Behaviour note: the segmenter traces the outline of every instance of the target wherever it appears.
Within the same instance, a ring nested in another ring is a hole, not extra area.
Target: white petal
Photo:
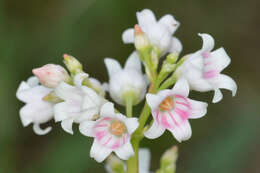
[[[154,122],[153,122],[152,126],[144,133],[144,136],[150,139],[154,139],[159,137],[165,132],[165,128],[161,127],[158,123]]]
[[[38,135],[44,135],[50,132],[52,128],[53,127],[48,127],[44,129],[41,129],[40,124],[36,124],[38,123],[34,124],[33,123],[33,128],[34,132]]]
[[[205,52],[203,51],[209,52],[214,48],[214,44],[215,44],[213,37],[211,35],[202,33],[197,34],[201,37],[202,37],[203,43],[203,45],[201,51]]]
[[[40,81],[39,80],[36,76],[34,76],[30,77],[27,81],[27,83],[30,87],[34,87],[38,85],[39,85]]]
[[[121,147],[115,150],[115,152],[119,158],[123,160],[127,160],[130,156],[134,155],[134,151],[130,142],[130,141],[128,142]]]
[[[140,150],[139,148],[139,172],[142,173],[147,173],[151,172],[149,170],[150,168],[151,154],[150,150],[145,148],[141,148]]]
[[[178,94],[185,97],[188,97],[189,93],[189,85],[186,79],[182,78],[180,78],[176,83],[173,88],[172,91],[174,94]]]
[[[74,77],[74,83],[77,87],[81,87],[82,85],[83,80],[89,76],[87,73],[80,73],[75,76]]]
[[[214,96],[212,102],[215,103],[216,103],[222,100],[223,96],[223,95],[220,90],[221,89],[216,88],[214,91]]]
[[[219,76],[218,74],[217,81],[217,86],[220,88],[226,89],[232,91],[232,96],[235,96],[237,91],[237,85],[233,79],[226,75],[222,74],[220,74]]]
[[[175,37],[173,37],[171,42],[171,46],[169,52],[171,53],[176,52],[180,53],[181,52],[183,47],[180,40]]]
[[[212,52],[211,51],[210,61],[212,61],[212,65],[213,63],[215,69],[219,72],[220,72],[224,69],[229,65],[231,61],[230,57],[229,57],[224,49],[225,48],[220,48],[216,50]]]
[[[93,128],[96,122],[94,121],[85,121],[81,123],[80,122],[79,128],[80,132],[84,135],[89,137],[93,137]]]
[[[194,100],[190,99],[187,100],[189,101],[191,108],[191,116],[188,118],[195,119],[200,118],[204,116],[204,114],[205,116],[207,112],[207,108],[208,104],[204,102]]]
[[[100,163],[101,162],[105,160],[112,151],[111,149],[104,147],[101,145],[95,140],[94,141],[90,151],[90,156],[96,160],[96,161]]]
[[[72,126],[73,124],[73,118],[69,118],[69,119],[62,120],[61,125],[64,131],[69,132],[67,133],[73,134]]]
[[[104,62],[105,62],[106,67],[108,71],[109,78],[111,78],[111,76],[118,72],[122,70],[121,66],[118,61],[115,60],[110,58],[105,58]]]
[[[160,98],[160,96],[153,94],[148,94],[150,93],[146,94],[146,99],[147,103],[150,107],[152,110],[156,109],[162,101],[164,99]]]
[[[138,119],[136,118],[126,118],[125,121],[128,131],[129,134],[132,134],[137,128],[139,124]]]
[[[175,137],[178,142],[181,142],[187,140],[191,137],[192,133],[191,127],[189,122],[187,121],[185,121],[180,124],[178,125],[180,126],[175,126],[177,127],[173,129],[169,129],[172,133],[174,137]]]
[[[175,31],[176,31],[180,24],[179,22],[175,20],[173,16],[168,14],[168,15],[163,16],[159,21],[159,24],[162,24],[166,26],[172,35]]]
[[[90,120],[94,119],[92,118],[99,113],[99,108],[95,107],[93,107],[82,111],[77,114],[79,115],[75,114],[73,115],[78,116],[74,119],[76,123],[80,123],[84,121]]]
[[[25,89],[29,86],[25,84],[27,83],[23,83],[23,81],[20,85],[16,94],[17,98],[22,101],[26,103],[34,103],[38,101],[41,101],[43,97],[50,93],[51,91],[52,90],[43,86],[38,86],[31,88]]]
[[[86,109],[93,106],[99,106],[100,102],[101,102],[101,98],[100,97],[93,89],[83,86],[81,88],[84,93],[87,96],[84,96],[84,100],[82,104],[82,108],[85,109]]]
[[[151,10],[147,9],[142,10],[141,12],[137,12],[137,18],[138,22],[142,29],[143,29],[144,26],[144,28],[148,28],[152,25],[156,23],[156,19],[154,14]]]
[[[72,102],[73,103],[67,102],[63,102],[56,104],[54,107],[54,117],[56,122],[61,121],[65,119],[67,119],[76,115],[76,114],[80,115],[79,114],[81,110],[80,105],[78,105]]]
[[[108,116],[109,117],[114,117],[115,115],[114,104],[110,102],[108,102],[104,104],[101,108],[100,112],[100,116],[104,117]]]
[[[135,50],[129,57],[126,62],[125,67],[125,69],[135,69],[140,72],[142,72],[141,69],[141,62],[139,58],[138,54]]]
[[[134,43],[134,29],[132,28],[125,30],[122,35],[122,39],[124,43]]]
[[[64,100],[81,100],[82,98],[82,93],[80,89],[76,87],[75,87],[63,82],[61,82],[58,86],[57,88],[56,86],[55,92],[57,96]]]

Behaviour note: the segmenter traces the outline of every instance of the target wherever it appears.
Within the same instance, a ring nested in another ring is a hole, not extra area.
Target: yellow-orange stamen
[[[167,111],[173,108],[174,105],[173,98],[170,96],[166,98],[160,103],[159,108],[164,111]]]
[[[126,127],[124,123],[118,120],[116,120],[112,122],[110,126],[110,132],[114,135],[120,136],[126,131]]]

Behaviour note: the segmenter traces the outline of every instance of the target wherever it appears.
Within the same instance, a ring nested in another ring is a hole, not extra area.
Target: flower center
[[[170,96],[166,98],[160,103],[159,108],[164,111],[167,111],[173,108],[174,105],[173,98],[174,97]]]
[[[126,129],[126,128],[125,124],[121,121],[120,120],[116,120],[112,122],[109,129],[110,129],[110,131],[113,135],[120,136],[124,133],[125,133]]]

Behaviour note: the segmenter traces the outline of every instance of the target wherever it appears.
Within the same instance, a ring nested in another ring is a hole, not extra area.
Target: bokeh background
[[[224,71],[235,79],[239,87],[236,98],[232,98],[230,92],[224,90],[224,100],[217,104],[210,104],[207,116],[199,120],[192,120],[193,137],[188,141],[179,144],[180,156],[177,165],[177,173],[200,173],[204,172],[217,173],[255,173],[260,172],[260,136],[260,117],[259,113],[260,105],[260,87],[259,76],[260,72],[259,43],[260,17],[259,10],[260,4],[258,0],[220,0],[216,1],[200,0],[193,1],[181,0],[88,0],[0,0],[0,126],[0,173],[78,173],[105,172],[103,164],[98,164],[88,157],[92,140],[79,134],[75,125],[75,136],[66,133],[60,128],[60,124],[51,123],[53,130],[47,136],[38,136],[33,133],[31,126],[23,129],[18,113],[23,104],[16,99],[15,94],[19,83],[32,75],[31,69],[49,63],[62,64],[62,57],[63,53],[71,54],[78,58],[84,65],[85,70],[93,76],[105,82],[108,78],[103,61],[103,57],[113,57],[123,63],[133,49],[133,45],[124,45],[121,40],[121,34],[125,29],[133,26],[136,22],[135,12],[147,8],[152,9],[158,17],[168,13],[172,14],[182,23],[175,35],[182,41],[184,46],[183,55],[198,50],[201,46],[201,41],[196,33],[205,32],[212,34],[216,39],[216,47],[223,46],[232,58],[232,64]],[[144,140],[140,146],[152,148],[152,163],[151,170],[156,170],[159,165],[159,158],[163,151],[177,143],[167,132],[163,137],[152,141]],[[193,98],[210,102],[213,93],[201,93],[203,94],[192,93]]]

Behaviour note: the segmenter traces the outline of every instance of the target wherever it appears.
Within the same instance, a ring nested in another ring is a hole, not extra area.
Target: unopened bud
[[[179,54],[177,53],[172,53],[167,56],[166,61],[167,63],[174,64],[178,59]]]
[[[150,46],[150,43],[148,38],[144,32],[142,30],[140,26],[136,24],[134,28],[134,34],[135,42],[135,46],[137,50],[141,50],[146,48]]]
[[[161,159],[161,167],[160,169],[164,171],[162,172],[169,173],[174,173],[176,168],[176,163],[178,156],[178,150],[177,146],[173,146],[173,147],[167,150],[163,155]]]
[[[66,66],[71,73],[75,75],[76,74],[82,72],[83,70],[82,64],[75,58],[73,56],[66,54],[63,55],[64,59],[64,62]]]
[[[119,158],[112,154],[112,155],[109,156],[107,160],[106,166],[107,172],[112,173],[121,173],[125,172],[124,164]]]
[[[58,86],[60,83],[61,82],[68,82],[70,81],[70,77],[68,73],[62,66],[58,65],[51,64],[47,64],[42,67],[38,68],[32,70],[33,74],[40,80],[41,84],[45,86],[50,88],[54,88]]]

